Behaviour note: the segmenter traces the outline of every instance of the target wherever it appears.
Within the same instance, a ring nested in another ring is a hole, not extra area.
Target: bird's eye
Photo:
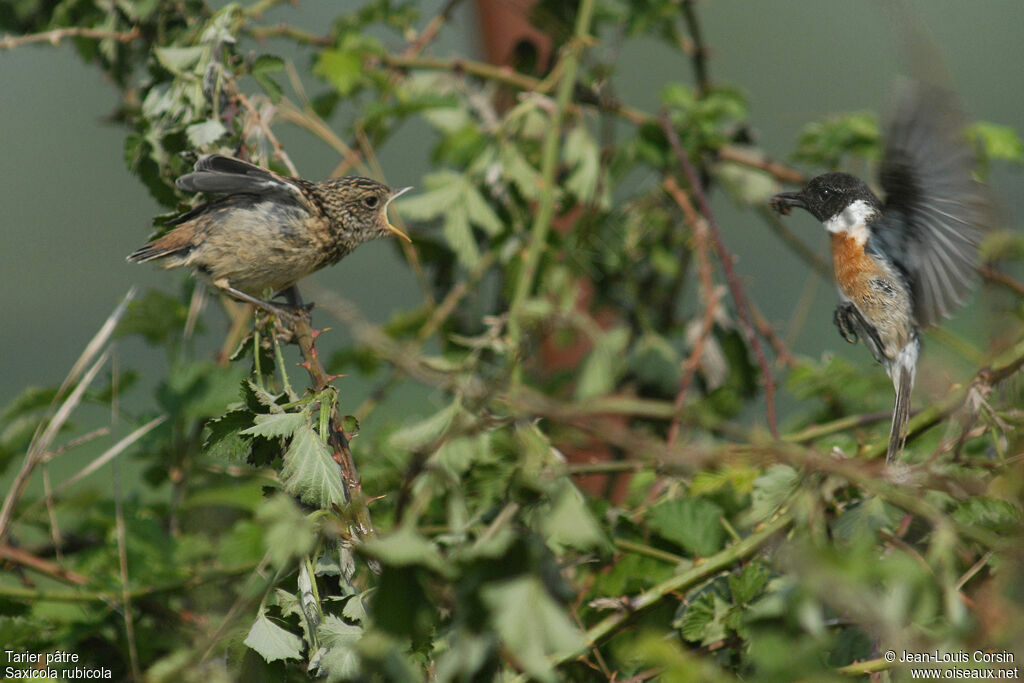
[[[379,203],[379,198],[374,195],[370,195],[363,199],[363,202],[366,207],[372,209],[377,207]]]
[[[821,188],[820,193],[821,197],[824,198],[828,198],[831,194],[831,190],[828,188]]]

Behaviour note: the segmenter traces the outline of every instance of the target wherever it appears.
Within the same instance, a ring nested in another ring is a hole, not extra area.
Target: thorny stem
[[[510,308],[509,333],[513,353],[520,353],[522,307],[531,290],[542,253],[547,244],[547,239],[555,209],[555,174],[561,137],[561,126],[574,89],[581,54],[589,31],[595,0],[581,0],[576,19],[574,34],[560,61],[563,69],[556,96],[556,107],[549,123],[543,146],[541,165],[541,193],[530,235],[530,240],[516,285]],[[514,387],[519,385],[521,378],[521,363],[517,361],[513,367],[512,382]]]
[[[793,521],[791,514],[784,512],[739,542],[705,559],[689,569],[665,580],[637,596],[623,599],[625,609],[609,616],[586,631],[586,646],[578,650],[557,655],[553,663],[557,665],[576,659],[614,635],[641,614],[659,605],[663,602],[709,578],[756,552],[776,535],[787,528]]]
[[[328,444],[332,449],[332,456],[341,468],[343,482],[355,525],[356,536],[365,540],[375,534],[366,498],[362,490],[361,481],[338,413],[337,402],[333,401],[330,410]],[[314,393],[323,392],[330,384],[331,378],[324,368],[314,344],[316,336],[321,332],[312,330],[308,315],[300,315],[291,327],[304,360],[301,365],[306,369],[310,376]]]
[[[661,125],[690,183],[691,187],[707,223],[711,239],[725,273],[727,283],[736,306],[741,328],[758,360],[764,382],[766,408],[769,427],[773,436],[778,437],[774,400],[775,388],[773,379],[749,312],[745,294],[732,266],[732,257],[725,247],[720,231],[706,195],[703,190],[698,176],[683,147],[669,117],[668,112],[664,111],[661,118]]]
[[[685,403],[685,398],[699,364],[712,329],[719,304],[719,298],[714,286],[709,250],[707,224],[696,211],[689,199],[672,177],[668,175],[664,182],[665,189],[674,200],[683,212],[686,221],[694,238],[698,259],[698,271],[703,291],[705,312],[700,334],[690,355],[684,363],[682,376],[674,404],[674,414],[667,434],[667,446],[670,451],[677,441],[681,420],[681,413]]]

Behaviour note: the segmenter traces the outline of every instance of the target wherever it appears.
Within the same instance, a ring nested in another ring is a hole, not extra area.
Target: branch
[[[749,313],[744,292],[732,266],[732,257],[726,249],[707,197],[703,190],[698,176],[668,116],[668,112],[664,111],[661,118],[661,126],[669,141],[689,181],[702,212],[707,220],[712,242],[721,262],[731,294],[736,305],[741,328],[757,358],[761,371],[764,384],[767,416],[772,435],[778,437],[774,400],[775,387],[773,379]]]
[[[541,166],[541,194],[531,230],[529,245],[519,275],[510,307],[509,332],[513,353],[518,354],[521,331],[521,309],[531,289],[542,252],[546,246],[555,206],[555,177],[561,133],[561,125],[574,89],[580,58],[589,30],[595,2],[591,0],[581,0],[576,19],[574,35],[560,61],[564,69],[556,95],[556,108],[551,118],[543,146]],[[513,373],[513,384],[517,385],[522,365],[516,360]]]
[[[343,483],[355,525],[356,536],[365,540],[375,534],[367,502],[362,490],[361,481],[350,448],[349,442],[340,420],[337,401],[332,401],[329,419],[328,445],[333,449],[332,456],[341,469]],[[315,340],[324,330],[312,330],[309,315],[301,315],[291,326],[304,361],[300,365],[306,369],[310,376],[313,392],[321,392],[328,388],[334,378],[326,372],[314,344]]]
[[[0,559],[29,568],[56,579],[79,585],[88,584],[89,578],[71,570],[66,569],[55,563],[9,545],[0,546]]]
[[[130,30],[125,32],[110,31],[83,27],[67,27],[38,33],[19,36],[13,36],[6,34],[0,41],[0,49],[11,50],[27,44],[47,42],[54,46],[58,46],[63,39],[76,37],[100,40],[110,39],[124,43],[133,41],[141,37],[141,32],[138,27],[134,27]]]
[[[756,552],[776,535],[787,528],[794,521],[789,513],[785,512],[765,524],[761,528],[730,547],[697,563],[692,568],[663,581],[650,589],[632,598],[622,598],[626,609],[607,617],[586,631],[586,645],[578,650],[557,655],[553,664],[559,665],[581,657],[589,650],[613,636],[638,616],[670,599],[674,599],[677,593],[688,589],[729,568],[736,562],[748,557]]]
[[[689,30],[690,36],[693,42],[693,48],[689,52],[694,72],[695,80],[700,94],[706,94],[710,89],[710,79],[707,64],[707,58],[708,50],[703,38],[703,34],[697,14],[694,7],[694,0],[683,0],[681,7],[684,18]]]
[[[689,199],[672,177],[668,175],[663,182],[665,188],[682,211],[696,243],[699,266],[698,271],[704,293],[705,312],[700,335],[684,365],[679,387],[674,403],[674,413],[667,435],[667,445],[670,450],[677,440],[681,421],[680,415],[685,404],[685,397],[698,367],[708,338],[712,331],[715,317],[719,304],[719,298],[715,290],[709,253],[707,222],[698,214]]]

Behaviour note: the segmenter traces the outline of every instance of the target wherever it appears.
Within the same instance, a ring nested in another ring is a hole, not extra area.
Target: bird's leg
[[[834,313],[834,322],[844,340],[850,343],[856,343],[862,337],[877,362],[886,364],[887,358],[884,352],[885,347],[875,326],[868,322],[858,308],[851,301],[843,301],[837,307]]]
[[[833,321],[843,339],[849,343],[855,343],[859,340],[858,329],[859,325],[857,319],[858,313],[852,302],[844,301],[837,306],[834,312]]]
[[[212,283],[219,289],[232,297],[253,305],[276,316],[281,319],[294,323],[298,321],[299,316],[293,312],[269,302],[241,291],[231,286],[226,279],[221,279]]]
[[[297,288],[297,285],[293,284],[277,294],[285,297],[288,306],[294,309],[303,311],[307,313],[314,307],[314,303],[305,304]]]

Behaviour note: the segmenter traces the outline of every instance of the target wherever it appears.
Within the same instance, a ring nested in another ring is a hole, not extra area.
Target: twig
[[[698,259],[698,273],[702,283],[705,311],[701,331],[692,351],[683,366],[683,372],[673,406],[675,411],[668,432],[666,441],[669,450],[675,445],[678,435],[685,398],[702,356],[708,338],[712,331],[719,304],[719,297],[716,291],[712,277],[712,267],[709,252],[707,223],[697,212],[686,195],[671,176],[667,176],[663,182],[665,189],[681,209],[694,237]]]
[[[101,356],[85,374],[80,382],[56,412],[41,435],[30,444],[20,469],[13,482],[0,512],[0,543],[6,541],[15,508],[27,485],[30,477],[36,466],[41,462],[44,452],[53,439],[57,432],[80,402],[86,390],[109,356],[109,351]]]
[[[86,585],[89,581],[88,577],[36,556],[23,550],[8,545],[0,546],[0,558],[19,565],[24,566],[56,579],[79,585]]]
[[[703,38],[700,22],[694,7],[694,0],[683,0],[681,7],[683,15],[693,42],[693,46],[689,53],[693,67],[695,80],[700,93],[705,95],[710,89],[710,80],[707,63],[707,56],[708,50]]]
[[[1001,286],[1015,293],[1020,297],[1024,297],[1024,284],[1008,275],[994,269],[989,266],[981,266],[978,270],[981,275],[984,279]]]
[[[720,161],[728,161],[764,171],[781,181],[801,185],[807,182],[807,177],[802,173],[780,162],[769,159],[761,155],[740,147],[725,145],[717,150],[717,156]]]
[[[84,38],[100,40],[110,39],[124,43],[133,41],[141,37],[141,30],[137,27],[133,27],[128,31],[121,32],[96,29],[85,27],[66,27],[38,33],[19,36],[13,36],[6,34],[0,41],[0,49],[6,49],[10,50],[27,44],[47,42],[56,47],[64,38]]]
[[[85,477],[91,474],[116,457],[147,433],[167,420],[168,416],[164,414],[151,420],[120,440],[80,470],[54,488],[51,495],[55,498],[63,491],[70,487]],[[31,511],[42,502],[37,500],[25,509],[25,514]]]
[[[638,616],[658,606],[681,591],[685,591],[755,553],[779,533],[785,530],[793,521],[790,513],[782,513],[739,542],[705,559],[689,569],[665,580],[641,594],[624,600],[628,609],[608,616],[586,631],[586,646],[572,652],[562,653],[555,656],[553,664],[557,665],[576,659],[614,635]]]
[[[364,539],[372,537],[375,533],[367,502],[362,490],[361,481],[350,448],[349,442],[342,426],[338,411],[337,401],[333,401],[330,409],[328,443],[333,450],[332,456],[340,467],[347,499],[350,505],[357,537]],[[291,328],[304,360],[300,365],[306,369],[312,381],[313,392],[321,392],[328,388],[333,378],[326,373],[314,344],[316,338],[321,332],[312,330],[308,316],[300,316]]]
[[[594,0],[581,0],[577,13],[574,34],[560,61],[565,67],[556,94],[556,108],[550,120],[543,144],[541,162],[541,192],[530,235],[530,240],[516,284],[510,307],[509,334],[513,354],[520,354],[521,324],[522,308],[531,290],[542,252],[547,245],[547,238],[555,210],[555,174],[561,137],[561,126],[575,86],[577,72],[586,37],[589,33],[594,4]],[[517,387],[521,378],[521,365],[517,358],[513,367],[512,384]]]
[[[416,37],[407,47],[403,52],[403,56],[413,56],[418,54],[435,39],[440,30],[449,19],[452,13],[462,0],[448,0],[445,4]]]
[[[290,39],[298,43],[322,47],[331,47],[336,42],[329,36],[320,36],[294,27],[283,22],[273,26],[254,26],[248,29],[249,34],[258,39],[262,39],[270,37],[282,37]]]
[[[698,176],[673,126],[666,110],[661,115],[661,125],[674,151],[679,162],[688,178],[697,201],[706,219],[713,244],[723,268],[729,288],[736,306],[741,328],[757,358],[761,370],[765,391],[766,408],[769,428],[773,436],[778,437],[774,399],[775,388],[773,379],[749,313],[744,292],[732,266],[732,256],[726,249],[708,200],[703,190]]]

